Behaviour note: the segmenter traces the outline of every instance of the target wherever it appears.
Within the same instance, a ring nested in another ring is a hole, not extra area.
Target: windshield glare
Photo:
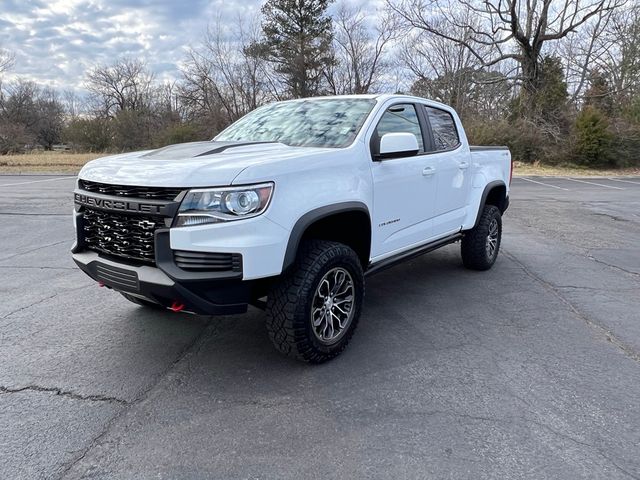
[[[267,105],[251,112],[233,124],[216,137],[215,141],[251,141],[278,142],[292,146],[326,147],[337,148],[346,147],[352,143],[375,103],[374,99],[322,99],[291,101]]]

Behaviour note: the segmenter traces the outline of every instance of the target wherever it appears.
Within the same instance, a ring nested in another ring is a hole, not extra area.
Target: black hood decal
[[[262,144],[267,144],[278,143],[276,142],[271,142],[261,141],[259,142],[210,142],[213,144],[218,146],[211,150],[197,155],[199,157],[219,153],[231,148],[246,146]]]
[[[171,145],[144,154],[139,158],[147,158],[151,160],[169,160],[185,158],[195,158],[220,153],[231,148],[251,145],[271,143],[278,143],[276,142],[243,142],[239,141],[229,142],[224,142],[207,141],[203,142],[193,142]]]

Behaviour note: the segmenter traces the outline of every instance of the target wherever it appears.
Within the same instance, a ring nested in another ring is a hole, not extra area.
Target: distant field
[[[103,153],[81,153],[41,152],[41,153],[0,156],[0,174],[41,173],[77,173],[85,163],[96,158],[107,155]],[[640,168],[636,168],[613,170],[604,170],[590,169],[574,166],[566,167],[538,166],[516,162],[514,170],[514,176],[544,175],[553,176],[605,176],[628,175],[640,175]]]
[[[0,156],[0,173],[11,173],[15,174],[22,173],[77,173],[83,165],[89,161],[104,155],[91,153],[86,154],[55,152],[40,152],[42,153],[10,155]]]
[[[632,175],[640,175],[640,168],[610,169],[589,169],[584,167],[574,166],[549,166],[525,164],[520,162],[515,162],[514,167],[514,176],[527,176],[531,175],[550,176],[609,176]]]

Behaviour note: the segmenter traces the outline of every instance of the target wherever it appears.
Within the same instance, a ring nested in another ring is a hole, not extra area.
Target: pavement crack
[[[92,450],[100,445],[102,440],[111,430],[120,419],[136,405],[140,403],[146,399],[151,391],[168,375],[171,370],[175,367],[193,351],[197,352],[208,339],[218,331],[218,327],[219,321],[212,317],[209,322],[193,340],[186,345],[176,356],[174,360],[164,370],[157,374],[154,380],[132,400],[126,403],[122,409],[108,421],[103,430],[95,436],[83,450],[73,459],[62,466],[61,472],[57,478],[61,479],[65,478],[73,468],[83,460]]]
[[[634,276],[636,277],[640,277],[640,273],[626,269],[617,265],[611,264],[595,257],[589,252],[587,252],[587,258],[596,262],[597,263],[613,268]]]
[[[18,212],[0,212],[0,215],[17,216],[43,216],[43,215],[48,217],[53,216],[61,216],[68,217],[70,213],[54,213],[40,212],[36,213]]]
[[[602,335],[619,349],[629,358],[640,363],[640,354],[639,354],[619,338],[609,329],[597,323],[577,309],[572,302],[571,302],[561,294],[558,288],[551,283],[545,280],[533,272],[522,262],[513,255],[503,249],[503,253],[523,270],[525,274],[540,284],[548,290],[570,309],[577,317],[581,319],[590,327],[598,333]]]
[[[56,242],[36,247],[32,249],[17,253],[10,255],[6,257],[0,258],[0,261],[5,261],[17,257],[31,253],[46,248],[59,245],[65,243],[72,243],[67,239]]]
[[[0,265],[0,269],[27,269],[50,270],[78,270],[78,267],[62,267],[40,266],[35,266],[13,265]]]
[[[577,445],[593,449],[604,459],[610,463],[616,469],[627,476],[636,480],[640,480],[640,478],[627,470],[623,468],[610,457],[603,452],[602,449],[593,444],[582,441],[566,433],[558,431],[544,423],[532,420],[524,420],[536,425],[555,436],[571,442]]]
[[[583,290],[599,292],[607,292],[610,290],[604,287],[591,287],[587,286],[569,285],[555,285],[554,287],[558,289],[570,289]],[[615,290],[618,292],[634,292],[637,290],[634,288],[626,288],[624,289],[620,288]]]
[[[56,297],[61,294],[70,292],[74,292],[94,286],[91,284],[87,284],[89,285],[84,285],[70,289],[65,290],[57,292],[51,295],[41,299],[34,301],[29,304],[9,312],[0,317],[0,320],[5,319],[17,313],[28,309],[34,306],[45,302]]]
[[[607,217],[615,221],[626,222],[630,221],[626,219],[618,216],[606,213],[600,212],[592,212],[592,215],[601,216]]]
[[[56,297],[59,294],[57,293],[54,294],[44,298],[42,298],[27,305],[14,310],[7,313],[1,317],[0,318],[1,319],[5,319],[17,313],[28,309],[34,306],[39,304]]]
[[[77,393],[56,387],[46,387],[35,385],[26,385],[28,386],[12,388],[12,387],[0,386],[0,395],[7,394],[19,393],[27,391],[31,391],[49,393],[77,400],[97,402],[104,402],[117,403],[123,405],[127,405],[128,401],[115,397],[95,394],[89,395]]]

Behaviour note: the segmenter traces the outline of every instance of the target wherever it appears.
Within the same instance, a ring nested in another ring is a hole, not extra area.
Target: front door
[[[434,213],[436,185],[435,174],[435,158],[430,155],[424,155],[425,141],[424,127],[413,103],[402,103],[390,106],[382,115],[372,136],[370,144],[374,155],[379,147],[380,138],[387,133],[414,133],[418,142],[419,150],[418,155],[374,161],[372,167],[374,185],[371,254],[373,259],[381,259],[392,254],[424,242],[432,236],[431,227],[431,219]]]

